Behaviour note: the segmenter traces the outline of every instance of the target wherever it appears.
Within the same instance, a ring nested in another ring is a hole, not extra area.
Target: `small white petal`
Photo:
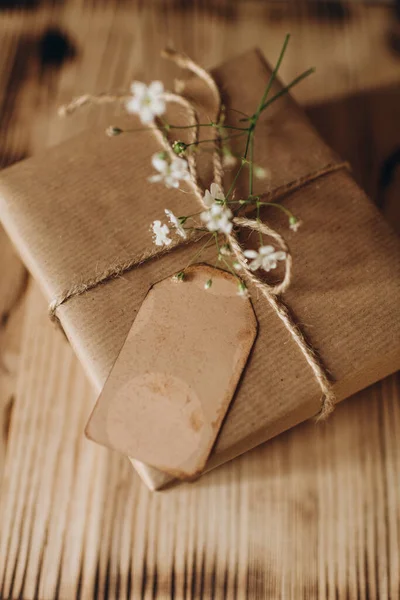
[[[208,230],[212,232],[217,231],[219,230],[219,226],[218,222],[210,220],[207,224],[206,227],[207,225]]]
[[[187,237],[187,233],[179,219],[170,210],[166,209],[165,208],[165,212],[170,222],[174,227],[179,235],[184,239],[188,238]]]
[[[213,197],[207,189],[206,191],[203,200],[204,204],[208,207],[210,207],[212,206],[214,202],[214,198]]]
[[[256,251],[252,249],[248,249],[243,252],[244,256],[247,258],[253,259],[257,257],[258,255],[257,251]]]
[[[148,177],[148,181],[151,183],[157,183],[162,181],[163,180],[163,176],[161,174],[158,174]]]
[[[157,98],[157,99],[152,100],[150,108],[154,115],[159,116],[165,113],[166,107],[165,101],[161,98]]]
[[[224,200],[224,196],[223,192],[221,188],[217,183],[213,182],[210,187],[210,191],[211,195],[214,199],[223,200]]]
[[[178,157],[172,160],[171,166],[171,170],[178,175],[183,174],[181,175],[185,175],[188,171],[188,166],[187,161],[183,159]]]
[[[162,82],[160,81],[155,81],[151,82],[148,88],[150,94],[155,96],[160,95],[164,93],[164,86]]]
[[[147,91],[147,87],[145,83],[137,81],[134,81],[131,85],[131,90],[134,95],[140,98],[144,97]]]
[[[160,155],[160,153],[157,153],[153,155],[151,160],[153,167],[161,173],[165,173],[168,167],[168,163],[165,159],[165,158]]]
[[[259,254],[263,256],[266,256],[274,252],[274,247],[270,245],[266,245],[259,248]]]
[[[262,268],[267,272],[268,272],[273,269],[275,269],[277,265],[276,261],[273,260],[269,260],[262,263]]]
[[[258,259],[254,259],[249,265],[250,270],[255,271],[261,266],[260,261]]]
[[[152,111],[150,106],[144,105],[142,105],[140,109],[139,114],[141,120],[143,124],[149,124],[153,122],[154,120],[154,115]]]
[[[213,216],[222,215],[224,209],[222,205],[215,203],[211,206],[210,211],[211,215]]]
[[[132,98],[131,98],[125,103],[125,107],[128,113],[135,114],[139,112],[141,107],[141,103],[137,98],[133,97]]]
[[[231,233],[233,225],[231,222],[225,219],[221,219],[219,225],[219,230],[223,233],[227,234],[227,235]]]

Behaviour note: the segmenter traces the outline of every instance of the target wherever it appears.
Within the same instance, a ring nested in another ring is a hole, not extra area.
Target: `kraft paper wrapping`
[[[151,133],[143,132],[110,139],[104,135],[104,128],[85,134],[3,171],[0,177],[0,218],[31,272],[41,284],[49,300],[77,281],[83,281],[117,261],[141,254],[151,243],[149,224],[163,215],[165,206],[180,215],[191,213],[196,202],[193,196],[149,184],[150,156],[160,148]],[[346,170],[339,170],[285,197],[281,202],[304,221],[298,233],[290,232],[280,212],[269,209],[263,217],[287,238],[294,259],[293,283],[284,298],[294,317],[332,376],[338,401],[397,370],[400,364],[399,240]],[[248,450],[319,412],[321,391],[300,351],[264,298],[250,287],[259,330],[248,364],[207,465],[212,468]],[[102,388],[149,287],[185,266],[197,250],[194,243],[151,261],[62,305],[57,312],[65,333],[98,391]],[[336,160],[291,98],[285,95],[271,106],[260,121],[255,138],[254,162],[267,168],[271,177],[257,183],[255,193],[272,189],[313,172]],[[226,106],[253,113],[271,71],[257,51],[251,51],[214,70]],[[171,477],[134,460],[136,467],[150,488],[157,489],[169,482]],[[212,110],[206,90],[196,81],[185,91],[203,106],[203,115]],[[215,249],[202,255],[202,262],[215,261]],[[203,171],[207,179],[207,155]],[[236,113],[227,113],[230,118],[238,119]],[[271,93],[280,89],[277,81]]]

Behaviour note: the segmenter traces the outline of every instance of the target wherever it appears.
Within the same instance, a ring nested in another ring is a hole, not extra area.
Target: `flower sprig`
[[[244,210],[251,208],[255,211],[257,221],[261,224],[261,208],[268,207],[281,210],[287,218],[289,228],[296,233],[301,223],[300,219],[280,203],[264,201],[253,193],[255,177],[262,178],[268,176],[268,172],[254,163],[254,142],[257,126],[261,115],[271,104],[315,70],[309,69],[296,78],[288,85],[271,97],[270,93],[284,56],[289,40],[287,34],[275,67],[253,114],[248,115],[239,110],[233,109],[240,116],[238,125],[230,125],[226,119],[226,109],[222,110],[218,122],[200,123],[193,125],[184,125],[172,124],[165,121],[166,105],[164,87],[160,81],[154,81],[148,86],[140,82],[134,82],[131,87],[131,94],[125,105],[128,112],[138,115],[144,125],[155,125],[164,132],[165,137],[175,130],[183,130],[197,127],[217,129],[217,136],[222,148],[222,163],[225,168],[232,168],[239,164],[229,189],[225,192],[216,182],[212,183],[210,189],[205,191],[203,198],[204,211],[191,215],[177,216],[166,207],[165,212],[168,224],[156,219],[151,226],[154,243],[158,246],[170,246],[175,235],[186,240],[190,232],[197,231],[205,233],[206,241],[187,266],[175,276],[179,282],[185,279],[185,269],[198,259],[203,251],[212,244],[215,246],[218,261],[236,277],[238,284],[238,295],[247,296],[247,286],[238,275],[242,266],[236,259],[228,240],[235,227],[235,218]],[[178,137],[171,143],[172,153],[161,151],[152,156],[152,165],[156,172],[148,178],[151,183],[163,183],[167,188],[180,189],[181,183],[191,180],[189,161],[190,154],[197,151],[200,144],[215,143],[215,136],[210,139],[199,140],[189,143],[184,142]],[[249,270],[254,272],[260,270],[267,272],[277,267],[279,262],[286,260],[286,252],[264,242],[260,227],[258,249],[248,249],[243,252],[243,256]],[[245,167],[248,172],[248,193],[245,198],[235,199],[236,184]],[[230,146],[231,139],[244,139],[245,144],[243,153],[238,155],[233,153]],[[109,136],[119,135],[126,132],[118,128],[109,128],[107,132]],[[212,278],[205,282],[204,289],[210,289],[212,285]],[[221,236],[225,236],[225,242],[221,244]]]

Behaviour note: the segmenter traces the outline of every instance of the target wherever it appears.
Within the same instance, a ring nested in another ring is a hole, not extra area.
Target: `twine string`
[[[237,235],[234,231],[226,236],[234,255],[241,267],[244,278],[252,284],[261,292],[280,319],[305,358],[322,392],[321,407],[316,419],[326,418],[334,409],[335,398],[327,372],[316,352],[306,339],[303,333],[294,322],[289,310],[280,297],[290,286],[292,274],[292,258],[288,245],[282,236],[268,225],[257,220],[236,216],[232,220],[236,229],[246,228],[257,231],[273,239],[286,254],[284,275],[280,283],[268,284],[250,269]],[[63,304],[72,298],[87,292],[101,284],[116,278],[155,257],[160,257],[176,248],[199,240],[204,234],[197,232],[190,232],[186,240],[180,239],[161,249],[155,247],[139,255],[112,265],[102,272],[82,282],[74,283],[51,301],[49,307],[50,318],[57,319],[56,311]],[[213,95],[216,105],[216,122],[218,123],[222,108],[221,97],[217,84],[210,74],[187,56],[168,49],[162,55],[181,67],[190,71],[204,81]],[[307,185],[328,174],[349,167],[347,162],[330,163],[321,169],[259,196],[272,202]],[[128,99],[127,94],[102,94],[96,97],[88,94],[72,100],[70,104],[61,107],[59,113],[67,116],[87,104],[106,104]],[[190,101],[180,95],[167,92],[165,96],[165,101],[176,103],[186,110],[192,126],[190,143],[196,144],[199,140],[199,124],[197,112]],[[194,153],[188,153],[187,160],[191,177],[190,183],[194,193],[200,204],[207,210],[208,206],[204,202],[204,190],[201,185],[197,171],[197,161]],[[213,157],[213,181],[222,187],[223,170],[220,151],[221,139],[218,127],[214,127],[215,135]],[[162,146],[172,159],[176,156],[171,145],[165,135],[161,123],[154,123],[151,128]]]
[[[305,358],[311,369],[322,393],[321,406],[318,418],[325,418],[334,408],[335,399],[331,384],[325,370],[314,349],[308,343],[302,332],[294,323],[289,310],[279,296],[290,286],[292,271],[292,259],[290,251],[283,237],[276,231],[265,224],[253,219],[236,217],[232,220],[237,228],[249,228],[257,231],[274,239],[286,254],[284,277],[281,282],[273,285],[268,284],[251,271],[244,255],[242,247],[235,232],[227,234],[227,239],[234,254],[241,267],[246,279],[252,283],[263,295],[283,323]],[[218,118],[220,114],[222,101],[218,87],[209,73],[189,58],[176,52],[168,50],[164,52],[164,56],[173,61],[181,67],[190,70],[204,81],[212,92],[217,105],[216,110]],[[208,208],[204,201],[205,190],[200,187],[197,173],[195,157],[192,153],[188,161],[191,174],[191,182],[197,197],[204,208]],[[222,169],[221,154],[219,150],[219,131],[216,127],[213,157],[214,179],[216,183],[222,182]],[[197,142],[199,133],[198,122],[194,109],[186,99],[185,101],[191,118],[195,120],[197,127],[193,128],[194,142]],[[290,191],[294,184],[288,184],[286,191]],[[310,183],[310,176],[304,180]]]

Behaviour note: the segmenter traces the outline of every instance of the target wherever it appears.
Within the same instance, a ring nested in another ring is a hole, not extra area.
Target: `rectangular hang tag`
[[[177,281],[172,277],[162,280],[151,288],[143,302],[86,427],[86,435],[95,441],[180,478],[192,478],[203,470],[234,394],[257,334],[257,322],[250,298],[238,296],[237,278],[227,272],[205,265],[194,265],[185,271],[185,281]],[[212,278],[212,286],[205,290],[205,282]]]

